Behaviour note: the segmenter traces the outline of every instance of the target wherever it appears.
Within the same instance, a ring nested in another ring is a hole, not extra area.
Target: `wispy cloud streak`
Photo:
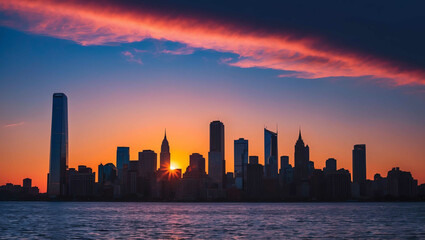
[[[101,45],[116,42],[122,43],[135,42],[148,38],[173,41],[187,44],[188,49],[168,50],[163,53],[176,54],[190,54],[194,48],[207,49],[238,54],[240,58],[226,64],[237,67],[246,68],[256,67],[296,72],[290,75],[281,75],[285,77],[317,78],[343,76],[350,77],[369,76],[373,78],[384,79],[391,85],[425,85],[425,71],[421,69],[402,68],[396,63],[380,58],[330,46],[320,38],[297,37],[288,32],[270,33],[261,32],[257,29],[248,30],[234,23],[227,23],[214,19],[202,19],[188,16],[140,9],[126,9],[116,5],[103,4],[99,2],[91,2],[87,4],[77,1],[19,1],[5,0],[0,3],[1,11],[19,15],[19,19],[13,19],[3,23],[9,26],[35,33],[71,40],[83,45]],[[131,61],[137,61],[130,52],[122,53]]]
[[[6,128],[9,128],[21,126],[25,124],[25,122],[17,122],[19,123],[14,123],[5,125],[2,127]]]

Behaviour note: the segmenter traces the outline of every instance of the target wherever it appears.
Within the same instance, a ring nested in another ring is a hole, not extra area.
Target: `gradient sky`
[[[289,155],[293,165],[294,145],[301,127],[305,143],[310,145],[311,156],[316,168],[323,168],[327,158],[336,157],[338,168],[351,169],[351,151],[354,144],[367,144],[367,177],[371,180],[376,172],[384,176],[394,166],[410,172],[421,183],[425,182],[425,60],[425,22],[423,2],[359,1],[352,3],[308,1],[285,3],[246,1],[157,1],[150,3],[146,1],[22,1],[0,0],[0,185],[10,182],[20,185],[23,178],[28,177],[44,192],[46,188],[49,157],[52,93],[63,92],[69,97],[69,166],[87,165],[97,171],[97,164],[115,162],[116,146],[130,146],[130,159],[137,160],[137,152],[147,148],[159,153],[165,127],[170,145],[172,166],[185,169],[189,163],[189,154],[196,152],[208,156],[209,122],[218,119],[225,123],[226,171],[233,171],[233,140],[243,137],[249,140],[249,155],[258,155],[263,164],[263,126],[279,131],[279,155]]]

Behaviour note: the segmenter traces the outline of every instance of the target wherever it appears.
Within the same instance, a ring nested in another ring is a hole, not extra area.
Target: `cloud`
[[[176,50],[171,50],[165,49],[161,51],[163,53],[175,55],[188,55],[193,54],[195,50],[194,48],[186,47],[181,47],[183,48],[174,49]]]
[[[369,76],[375,79],[386,79],[387,84],[396,85],[425,85],[425,70],[420,67],[407,65],[386,57],[381,54],[371,54],[366,51],[359,51],[355,48],[345,48],[336,40],[329,40],[329,34],[325,36],[310,34],[297,30],[295,24],[285,28],[285,22],[269,22],[269,27],[257,26],[255,20],[246,24],[242,20],[229,18],[230,14],[220,13],[218,18],[213,14],[205,14],[192,9],[186,10],[183,5],[176,9],[166,8],[167,4],[151,7],[143,5],[137,6],[129,5],[108,1],[53,1],[5,0],[0,3],[1,10],[12,19],[3,22],[3,24],[33,33],[71,40],[83,45],[103,45],[113,43],[122,43],[137,42],[147,38],[166,40],[183,43],[188,48],[162,51],[171,54],[190,54],[195,48],[212,50],[237,54],[239,58],[227,63],[232,66],[247,68],[256,67],[294,72],[291,77],[313,78],[336,77],[340,76],[349,77]],[[141,63],[131,52],[127,51],[122,53],[130,61]],[[281,12],[279,16],[286,16]],[[183,0],[183,4],[189,3]]]
[[[140,58],[134,56],[134,54],[129,51],[124,51],[120,53],[124,56],[125,56],[127,61],[131,62],[135,62],[139,64],[143,64],[143,63]]]
[[[5,125],[2,127],[6,128],[9,128],[21,126],[25,124],[25,122],[17,122],[19,123],[14,123]]]

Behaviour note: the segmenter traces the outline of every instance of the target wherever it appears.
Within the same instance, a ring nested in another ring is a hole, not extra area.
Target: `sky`
[[[138,151],[151,149],[159,153],[165,129],[170,145],[172,166],[186,170],[190,153],[199,153],[208,158],[209,122],[220,119],[225,126],[226,171],[233,171],[233,141],[242,137],[249,140],[249,155],[259,155],[260,163],[264,163],[264,127],[278,132],[279,156],[288,155],[293,165],[294,147],[300,128],[304,140],[310,147],[310,154],[316,168],[323,168],[327,158],[337,158],[337,167],[352,170],[352,150],[354,144],[367,144],[367,177],[371,180],[376,172],[384,176],[395,166],[410,172],[421,183],[425,183],[425,43],[425,26],[424,3],[420,1],[359,1],[353,2],[331,1],[324,2],[314,1],[279,2],[269,1],[154,1],[27,1],[0,0],[0,185],[7,183],[22,184],[22,179],[28,177],[45,193],[49,161],[52,96],[54,92],[64,92],[68,97],[69,135],[69,167],[90,166],[96,173],[99,163],[116,163],[116,146],[129,146],[131,160],[136,160]]]

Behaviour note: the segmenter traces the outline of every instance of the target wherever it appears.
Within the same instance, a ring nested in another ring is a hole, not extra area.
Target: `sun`
[[[177,168],[175,166],[171,165],[170,166],[170,170],[175,170]]]

